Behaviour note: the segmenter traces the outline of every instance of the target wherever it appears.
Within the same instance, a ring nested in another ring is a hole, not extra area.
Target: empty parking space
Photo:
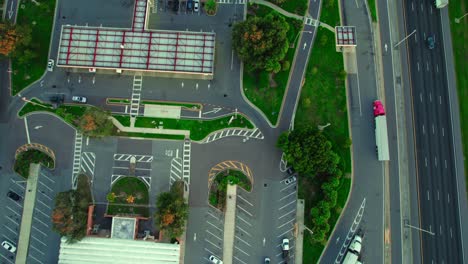
[[[280,195],[276,205],[278,205],[277,210],[276,228],[275,229],[276,239],[278,242],[277,246],[277,251],[275,257],[278,263],[284,263],[285,260],[282,257],[281,241],[285,238],[288,238],[290,242],[290,247],[289,260],[293,262],[294,256],[294,231],[296,220],[297,187],[296,182],[288,183],[284,180],[280,184],[279,188]]]
[[[221,211],[218,210],[211,207],[209,207],[205,215],[206,221],[204,225],[203,241],[205,254],[203,254],[205,261],[208,261],[208,258],[211,254],[216,256],[221,257],[223,252],[224,222],[224,217]]]
[[[256,211],[254,206],[251,200],[251,194],[238,187],[237,192],[237,196],[235,228],[234,250],[233,257],[233,263],[242,263],[240,264],[252,263],[252,258],[256,252],[254,242],[259,238],[254,236],[256,227],[254,223],[254,219],[256,216]]]

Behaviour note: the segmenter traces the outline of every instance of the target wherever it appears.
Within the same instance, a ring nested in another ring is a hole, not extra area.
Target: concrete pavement
[[[233,263],[233,252],[235,232],[236,203],[237,199],[237,185],[233,185],[227,184],[226,199],[225,215],[224,224],[223,255],[223,259],[224,263],[229,264]]]

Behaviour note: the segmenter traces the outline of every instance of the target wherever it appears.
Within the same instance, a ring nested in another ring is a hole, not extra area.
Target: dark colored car
[[[51,96],[49,99],[52,104],[54,108],[56,108],[61,104],[63,104],[65,97],[63,94],[61,95],[59,95]]]
[[[292,175],[291,176],[295,174],[295,171],[293,167],[289,167],[288,169],[287,167],[287,171],[288,175]]]
[[[192,11],[193,7],[193,0],[188,0],[187,3],[187,11]]]
[[[12,191],[8,191],[7,196],[10,198],[15,201],[19,201],[21,198],[18,194]]]
[[[435,36],[433,35],[429,35],[426,40],[428,48],[430,49],[434,49],[435,47]]]
[[[179,8],[179,0],[175,0],[173,6],[173,10],[174,12],[178,12]]]

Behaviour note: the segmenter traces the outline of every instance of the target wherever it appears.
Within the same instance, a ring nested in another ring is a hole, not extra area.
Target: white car
[[[199,12],[199,0],[194,0],[194,12]]]
[[[223,264],[223,261],[222,261],[215,256],[213,255],[212,254],[209,258],[210,262],[214,264]]]
[[[294,176],[290,176],[292,177],[289,177],[285,180],[284,181],[285,184],[288,185],[292,183],[296,182],[297,178]]]
[[[16,250],[17,249],[15,245],[14,246],[11,242],[5,241],[4,240],[1,244],[3,248],[11,252],[12,253],[14,253]]]
[[[72,99],[73,102],[81,103],[85,103],[87,102],[87,98],[82,96],[73,96]]]
[[[55,64],[53,59],[49,59],[48,62],[47,67],[47,71],[52,72],[54,68],[54,66]]]

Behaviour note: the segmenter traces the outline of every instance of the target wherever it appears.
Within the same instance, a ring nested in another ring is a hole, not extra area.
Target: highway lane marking
[[[210,230],[205,230],[205,231],[214,237],[221,241],[223,240],[217,236],[209,231]],[[196,233],[194,236],[194,240],[196,240]]]
[[[358,96],[359,108],[360,112],[360,116],[362,116],[362,106],[360,92],[359,75],[359,70],[357,66],[356,69],[356,74],[357,80]]]
[[[420,101],[422,102],[423,101],[422,94],[421,92],[420,94]]]
[[[237,197],[244,201],[248,204],[253,207],[253,204],[248,201],[244,198],[242,196],[238,195]]]
[[[421,3],[421,11],[423,11],[424,10],[423,5],[423,3]]]
[[[217,245],[206,239],[205,240],[205,241],[217,248],[221,250],[221,249],[222,248]]]
[[[430,201],[429,189],[428,191],[427,189],[427,200]]]
[[[448,194],[448,203],[450,203],[450,194]]]
[[[444,129],[443,127],[442,130],[442,135],[445,136]]]
[[[237,228],[243,232],[250,237],[251,237],[253,236],[246,231],[240,227],[236,225],[236,229]]]
[[[27,117],[25,117],[24,120],[25,127],[27,139],[28,144],[32,143],[30,142],[30,138],[28,128]]]
[[[425,134],[425,127],[426,126],[422,125],[423,134]]]
[[[250,256],[250,255],[236,246],[235,245],[235,249],[236,249],[248,256]]]
[[[294,203],[296,203],[296,201],[294,200],[285,205],[279,208],[278,210],[281,210],[286,207]]]
[[[415,33],[414,36],[415,39],[415,43],[419,42],[417,40],[417,33]]]
[[[238,261],[242,263],[247,264],[247,263],[243,261],[236,256],[233,257]]]
[[[239,239],[239,240],[250,247],[252,247],[249,243],[245,241],[236,235],[235,238]]]
[[[437,200],[440,200],[440,194],[438,189],[437,192]]]
[[[239,205],[235,206],[240,209],[250,216],[252,217],[253,215],[245,209],[239,206]]]
[[[429,64],[430,63],[426,62],[426,71],[429,71]]]
[[[435,129],[434,124],[432,124],[432,129],[434,135],[435,133]]]
[[[287,195],[281,198],[279,201],[281,201],[292,195],[296,193],[295,189],[294,191]]]
[[[447,160],[445,160],[445,167],[447,170]]]
[[[414,2],[411,3],[412,9],[413,12],[414,10]]]
[[[442,227],[443,226],[439,225],[439,230],[441,236],[442,234]]]
[[[430,14],[434,13],[432,12],[433,10],[432,9],[432,5],[430,5]]]
[[[436,65],[436,71],[438,74],[439,71],[439,67],[437,63]]]
[[[297,210],[295,209],[292,210],[283,215],[278,218],[279,219],[280,219],[290,214],[291,213],[295,212]]]
[[[437,157],[434,157],[435,167],[437,167]]]
[[[450,237],[453,238],[452,228],[450,228]]]
[[[251,227],[253,226],[248,222],[239,216],[235,216],[244,222]]]
[[[420,71],[420,66],[418,61],[417,64],[417,70]]]
[[[211,225],[217,229],[222,232],[222,229],[221,229],[215,225],[208,221],[206,221],[207,223]]]
[[[439,104],[441,105],[442,104],[441,100],[441,96],[439,96]]]
[[[430,102],[432,102],[432,93],[430,91],[429,96]]]
[[[233,70],[233,62],[234,52],[232,49],[231,54],[231,70]]]
[[[428,164],[427,161],[427,157],[425,157],[425,164],[426,168]]]

